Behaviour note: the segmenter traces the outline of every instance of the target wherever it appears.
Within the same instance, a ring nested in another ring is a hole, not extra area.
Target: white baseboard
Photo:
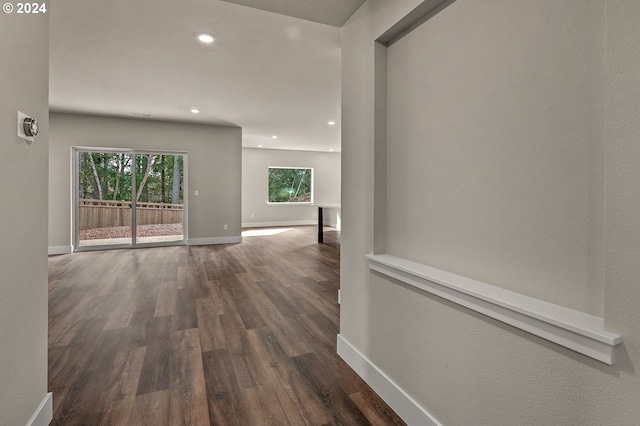
[[[69,245],[70,246],[49,246],[48,249],[48,255],[56,255],[69,254],[73,252],[73,246]]]
[[[292,226],[315,225],[317,225],[317,220],[303,220],[299,221],[291,221],[269,222],[254,222],[242,223],[242,227],[245,228],[269,227]]]
[[[414,400],[408,395],[391,379],[382,372],[368,359],[339,334],[337,335],[337,353],[408,425],[433,426],[441,426],[439,422],[425,410]]]
[[[39,406],[36,410],[31,418],[27,423],[26,426],[48,426],[52,419],[53,415],[52,393],[47,393],[45,397]]]
[[[330,227],[336,229],[336,230],[340,230],[340,225],[336,222],[329,221],[325,221],[324,224],[324,226]]]
[[[242,236],[232,236],[230,237],[222,237],[200,238],[194,238],[188,239],[187,244],[188,246],[205,245],[225,244],[242,243]]]

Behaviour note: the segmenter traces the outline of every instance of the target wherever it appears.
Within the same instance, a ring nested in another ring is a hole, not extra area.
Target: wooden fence
[[[79,199],[79,225],[80,229],[88,229],[123,226],[131,226],[132,210],[132,202],[128,201],[85,199]],[[140,202],[136,202],[137,225],[183,223],[183,204],[173,204]]]
[[[291,197],[289,198],[289,202],[311,202],[311,193],[306,193],[297,197]]]

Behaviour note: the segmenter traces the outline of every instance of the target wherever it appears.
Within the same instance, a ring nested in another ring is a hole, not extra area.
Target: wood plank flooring
[[[315,227],[291,227],[273,235],[245,237],[242,244],[207,246],[154,248],[77,253],[49,258],[49,390],[54,394],[54,425],[401,425],[405,424],[336,354],[336,335],[338,331],[339,244],[336,232],[325,232],[325,244],[317,244]]]

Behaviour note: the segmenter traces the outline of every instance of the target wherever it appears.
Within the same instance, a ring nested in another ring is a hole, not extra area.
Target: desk
[[[318,243],[323,243],[323,211],[324,209],[333,208],[341,208],[340,204],[317,204],[318,210]]]

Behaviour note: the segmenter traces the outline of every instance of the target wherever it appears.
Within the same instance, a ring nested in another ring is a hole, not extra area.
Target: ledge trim
[[[573,350],[610,365],[615,364],[614,349],[621,341],[621,336],[604,331],[604,319],[491,285],[387,254],[380,255],[367,255],[370,270],[380,273],[426,292],[443,298]]]

